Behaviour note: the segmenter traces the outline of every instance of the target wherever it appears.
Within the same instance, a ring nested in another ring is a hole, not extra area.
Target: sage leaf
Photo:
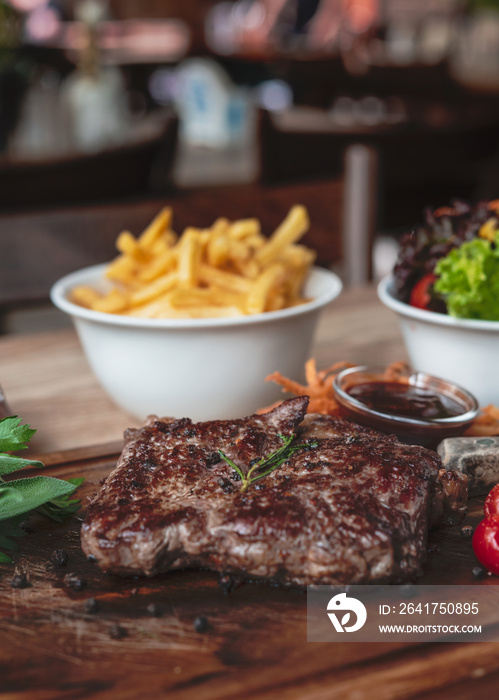
[[[30,460],[7,454],[0,454],[0,476],[14,472],[28,466],[31,467],[41,468],[44,466],[42,462],[34,460]]]
[[[15,490],[21,497],[21,501],[10,498],[4,500],[4,497],[0,497],[0,520],[7,519],[34,510],[43,504],[71,493],[76,489],[75,485],[65,481],[51,477],[41,476],[9,481],[7,490]]]

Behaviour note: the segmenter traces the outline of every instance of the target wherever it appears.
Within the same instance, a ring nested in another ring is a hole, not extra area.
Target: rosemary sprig
[[[224,461],[236,471],[242,481],[240,492],[245,492],[250,485],[260,479],[265,477],[279,467],[291,457],[296,452],[302,449],[310,450],[317,447],[318,443],[307,443],[296,445],[291,445],[295,435],[285,436],[279,433],[279,438],[285,443],[267,457],[263,457],[250,467],[246,475],[242,469],[238,466],[219,449],[218,452]]]

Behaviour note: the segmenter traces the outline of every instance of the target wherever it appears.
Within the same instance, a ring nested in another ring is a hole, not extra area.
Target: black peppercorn
[[[487,571],[483,567],[479,566],[475,566],[472,570],[472,574],[475,579],[479,579],[484,577],[486,575]]]
[[[153,602],[148,605],[146,609],[147,613],[152,617],[160,617],[162,613],[160,606],[156,603]]]
[[[63,549],[58,549],[53,552],[51,556],[51,560],[52,564],[56,567],[62,567],[66,565],[68,561],[69,557],[68,553]]]
[[[195,631],[199,633],[203,633],[207,630],[209,626],[209,622],[205,616],[198,616],[194,621],[193,626]]]
[[[24,572],[15,574],[10,583],[11,587],[17,589],[24,589],[30,586],[30,584],[25,573]]]
[[[116,639],[121,639],[129,635],[126,629],[119,625],[115,623],[109,627],[109,634],[111,638]]]
[[[99,609],[99,605],[98,601],[94,598],[90,598],[85,601],[84,608],[87,613],[92,614],[96,613]]]
[[[64,581],[66,585],[76,592],[79,592],[86,588],[87,583],[86,580],[75,573],[69,573],[64,577]]]

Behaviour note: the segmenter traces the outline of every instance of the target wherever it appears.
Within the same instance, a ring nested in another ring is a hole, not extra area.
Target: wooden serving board
[[[291,700],[404,700],[408,698],[469,698],[471,694],[493,688],[499,681],[499,650],[495,642],[447,644],[306,643],[306,594],[261,584],[245,584],[228,593],[220,587],[217,574],[204,571],[181,571],[149,579],[139,577],[127,579],[101,574],[96,565],[86,560],[79,546],[79,528],[86,501],[113,467],[120,447],[115,444],[43,456],[47,474],[63,478],[84,476],[86,480],[79,492],[84,504],[78,515],[61,525],[41,518],[32,524],[32,532],[20,541],[20,550],[15,556],[15,565],[0,566],[0,697],[21,700],[66,700],[86,698],[160,698],[216,700],[248,698]],[[493,577],[475,580],[471,571],[477,564],[469,539],[462,539],[459,526],[431,533],[427,569],[420,583],[492,585],[499,581]],[[466,523],[476,525],[483,512],[483,501],[474,500]],[[55,567],[50,558],[56,549],[63,549],[70,555],[66,566]],[[14,572],[26,572],[30,586],[24,589],[11,588]],[[86,586],[77,592],[65,582],[66,574],[75,574]],[[196,631],[194,623],[199,616],[207,618],[208,628],[203,632]],[[89,598],[97,600],[98,610],[90,613],[85,606]],[[116,638],[116,624],[125,636]],[[155,604],[158,616],[151,614],[151,604]]]

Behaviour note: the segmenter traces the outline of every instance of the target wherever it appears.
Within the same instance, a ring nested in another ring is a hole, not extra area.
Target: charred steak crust
[[[285,402],[269,413],[240,420],[193,423],[188,419],[168,421],[151,420],[149,425],[130,434],[117,466],[89,505],[82,528],[82,545],[86,554],[95,556],[104,572],[151,575],[178,568],[202,567],[255,579],[270,579],[288,585],[394,582],[412,579],[419,574],[424,561],[432,495],[437,489],[441,461],[437,454],[424,448],[401,444],[394,438],[327,416],[305,416],[309,398],[299,397]],[[253,461],[269,454],[283,444],[279,435],[296,434],[299,442],[317,442],[316,448],[295,453],[286,463],[241,494],[238,474],[219,456],[218,448],[246,472]]]

